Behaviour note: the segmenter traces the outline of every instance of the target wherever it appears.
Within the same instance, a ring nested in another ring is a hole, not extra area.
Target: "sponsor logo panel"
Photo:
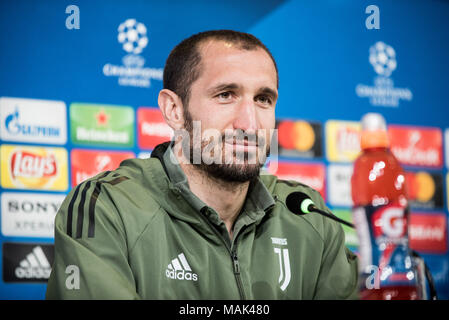
[[[360,152],[360,144],[361,126],[359,122],[330,120],[327,121],[325,126],[326,136],[326,151],[328,160],[336,162],[351,162],[356,159]]]
[[[3,145],[0,147],[1,161],[1,185],[5,188],[46,190],[65,191],[68,186],[68,170],[67,166],[68,162],[67,151],[63,148],[56,148],[38,147],[14,145]]]
[[[111,151],[89,150],[74,149],[71,153],[71,169],[72,186],[75,186],[87,179],[88,179],[104,171],[108,171],[115,170],[123,160],[129,159],[135,157],[134,153],[130,152]]]
[[[64,102],[60,101],[29,99],[2,97],[0,100],[0,137],[2,140],[9,141],[31,143],[54,144],[65,144],[67,140],[66,106]]]
[[[275,175],[280,179],[285,180],[293,180],[309,186],[314,189],[318,191],[325,200],[325,167],[323,164],[313,163],[284,162],[279,161],[277,164],[277,169],[272,169],[276,167],[268,165],[268,173]]]
[[[442,133],[440,129],[430,127],[426,128],[422,127],[421,128],[409,126],[390,125],[388,128],[389,138],[390,136],[391,151],[400,162],[405,165],[416,166],[420,166],[440,168],[443,164],[443,144]]]
[[[54,260],[54,248],[52,244],[42,243],[14,243],[4,242],[2,247],[3,255],[2,259],[3,265],[3,282],[47,282],[51,272],[51,267]]]
[[[310,122],[302,120],[279,120],[276,124],[276,128],[278,131],[279,155],[284,156],[308,158],[313,158],[322,157],[322,125],[318,122]]]
[[[350,227],[343,224],[341,224],[345,233],[345,242],[346,246],[353,248],[358,248],[359,244],[358,238],[356,230]],[[337,217],[342,219],[351,223],[353,223],[352,212],[350,209],[333,209],[332,211]]]
[[[412,212],[410,216],[409,236],[410,242],[410,247],[415,250],[427,253],[443,254],[447,252],[447,218],[445,213],[437,214],[432,214]]]
[[[138,134],[138,144],[139,148],[144,149],[153,149],[159,144],[171,140],[174,134],[172,129],[168,125],[165,121],[161,112],[158,108],[141,107],[137,110]]]
[[[330,204],[336,206],[352,206],[353,204],[351,192],[351,179],[353,171],[353,165],[342,165],[330,164],[328,167],[328,199]]]
[[[443,197],[443,176],[438,173],[431,173],[423,171],[414,172],[406,171],[406,180],[407,192],[411,207],[413,208],[428,209],[443,208],[444,202]]]
[[[7,236],[32,237],[41,237],[54,238],[54,218],[66,195],[35,193],[12,193],[6,192],[1,194],[1,223],[2,235]]]
[[[93,104],[75,103],[71,103],[70,108],[71,138],[73,143],[79,144],[105,146],[126,147],[134,147],[134,111],[132,107],[126,106],[117,106]]]

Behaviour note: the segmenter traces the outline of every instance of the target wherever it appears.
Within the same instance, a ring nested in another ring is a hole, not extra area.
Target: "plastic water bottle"
[[[385,121],[381,114],[369,113],[362,118],[361,148],[363,153],[355,160],[351,181],[353,206],[353,218],[359,240],[360,282],[360,295],[362,299],[377,300],[414,300],[422,298],[422,290],[418,276],[417,269],[411,255],[408,242],[408,226],[409,208],[407,199],[404,172],[395,156],[390,152],[388,135]]]

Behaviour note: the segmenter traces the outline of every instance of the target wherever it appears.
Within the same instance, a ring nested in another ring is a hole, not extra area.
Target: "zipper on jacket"
[[[242,300],[246,300],[243,285],[240,274],[240,267],[238,259],[236,247],[232,252],[232,257],[234,268],[234,273],[236,280],[238,288],[239,289]]]
[[[239,293],[241,300],[246,300],[242,281],[240,275],[240,267],[236,251],[236,245],[234,246],[234,250],[231,250],[231,249],[224,238],[223,237],[207,218],[201,213],[198,214],[202,217],[202,218],[210,227],[214,232],[223,242],[230,255],[232,260],[233,266],[234,275],[236,280]],[[234,241],[236,242],[238,235]]]
[[[234,251],[232,255],[232,256],[234,267],[234,274],[236,275],[240,275],[240,268],[237,255]]]

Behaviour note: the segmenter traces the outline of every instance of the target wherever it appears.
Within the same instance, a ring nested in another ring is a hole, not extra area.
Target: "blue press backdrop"
[[[56,100],[63,100],[68,107],[72,102],[79,102],[138,106],[157,106],[157,95],[162,86],[162,81],[153,79],[149,88],[117,85],[117,77],[106,77],[102,71],[105,64],[121,65],[126,53],[117,39],[117,27],[131,17],[147,26],[148,44],[141,54],[148,68],[162,68],[171,49],[183,39],[194,33],[211,29],[233,29],[252,33],[261,39],[272,52],[279,66],[280,84],[277,117],[319,121],[324,124],[328,119],[351,120],[357,121],[367,112],[381,112],[389,123],[438,127],[443,130],[449,126],[449,1],[426,1],[331,1],[327,0],[305,1],[246,1],[242,0],[212,1],[145,1],[141,0],[49,1],[0,1],[0,96]],[[408,88],[413,94],[412,101],[400,101],[397,107],[372,106],[367,98],[358,98],[355,87],[359,84],[372,85],[376,74],[368,60],[369,48],[379,40],[393,47],[396,53],[397,67],[391,76],[395,87]],[[449,254],[440,255],[423,254],[434,275],[440,297],[449,300]],[[0,299],[44,299],[45,284],[11,284],[0,281]],[[375,3],[380,9],[380,30],[368,30],[365,26],[365,7]],[[65,9],[70,5],[77,5],[80,10],[80,29],[67,30]],[[4,237],[1,233],[0,242],[52,242],[52,239]],[[444,211],[447,215],[447,186],[444,182]],[[443,174],[446,182],[447,166],[435,171]],[[73,146],[69,137],[64,147],[70,150]],[[329,164],[325,156],[314,161]],[[137,154],[140,150],[136,145],[131,150]]]

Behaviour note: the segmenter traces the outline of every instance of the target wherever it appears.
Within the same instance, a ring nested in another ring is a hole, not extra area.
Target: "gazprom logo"
[[[66,110],[65,103],[60,101],[38,100],[32,99],[10,98],[1,97],[0,100],[0,124],[1,128],[0,135],[2,140],[10,141],[53,144],[65,144],[67,137]]]
[[[13,135],[18,135],[18,134],[35,136],[52,137],[58,137],[61,133],[60,128],[56,127],[43,126],[37,125],[20,123],[19,115],[19,111],[17,107],[16,107],[15,111],[7,116],[5,120],[5,127],[7,131]]]

